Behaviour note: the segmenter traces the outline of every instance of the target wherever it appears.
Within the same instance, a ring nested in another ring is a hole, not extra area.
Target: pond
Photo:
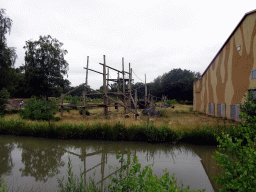
[[[67,172],[67,164],[69,156],[71,159],[74,173],[79,177],[80,171],[85,171],[86,179],[94,178],[97,183],[102,186],[107,186],[109,181],[109,177],[113,174],[115,169],[110,167],[120,166],[119,162],[116,158],[116,153],[125,154],[128,152],[137,156],[142,166],[145,166],[154,163],[152,172],[158,176],[164,175],[163,170],[166,168],[170,175],[175,174],[179,185],[190,186],[190,189],[204,189],[208,192],[214,191],[218,187],[212,178],[220,171],[212,157],[217,148],[214,146],[204,146],[185,144],[178,144],[174,145],[168,144],[157,144],[138,142],[121,142],[86,140],[58,140],[39,138],[21,137],[6,135],[0,135],[0,179],[4,179],[8,187],[8,191],[57,191],[58,187],[57,178],[62,178]]]

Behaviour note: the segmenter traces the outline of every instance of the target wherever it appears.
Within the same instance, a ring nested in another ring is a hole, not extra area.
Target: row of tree
[[[38,40],[34,41],[30,40],[26,41],[24,46],[25,52],[24,64],[18,68],[14,68],[14,64],[17,56],[15,49],[7,46],[6,34],[11,32],[12,20],[5,15],[5,10],[0,8],[0,77],[0,90],[6,88],[12,97],[18,97],[27,98],[33,95],[37,96],[56,97],[60,96],[61,93],[65,93],[75,88],[70,86],[71,82],[63,77],[67,74],[69,64],[64,57],[68,52],[62,48],[64,44],[49,35],[47,36],[40,36]],[[187,70],[178,69],[174,69],[158,77],[152,82],[147,84],[149,93],[159,99],[164,95],[169,99],[184,100],[193,101],[193,81],[198,78],[200,78],[200,73]],[[133,95],[135,89],[137,89],[138,97],[142,99],[145,94],[145,88],[144,83],[136,83],[132,85]],[[117,89],[123,90],[122,84],[113,83],[109,89],[109,91],[117,92]],[[82,93],[85,89],[84,87],[80,87],[73,92],[72,95],[82,95]],[[102,86],[101,88],[97,91],[102,91]]]
[[[0,9],[0,77],[0,90],[6,88],[11,95],[11,97],[31,97],[32,95],[39,96],[57,96],[61,93],[70,90],[70,82],[66,79],[64,79],[64,75],[67,74],[68,64],[64,57],[67,53],[67,50],[62,49],[63,44],[56,39],[51,37],[50,35],[46,36],[40,36],[38,40],[34,41],[30,40],[26,41],[24,46],[25,52],[25,64],[15,69],[14,64],[17,57],[15,49],[7,46],[6,34],[11,32],[12,20],[6,16],[4,9]]]

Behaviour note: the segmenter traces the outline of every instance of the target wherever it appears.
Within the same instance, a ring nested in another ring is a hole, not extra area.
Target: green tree
[[[227,134],[222,134],[222,136],[217,138],[220,144],[218,147],[221,152],[216,152],[216,156],[214,157],[217,162],[224,170],[224,171],[219,178],[215,178],[217,182],[223,186],[219,191],[242,191],[240,192],[249,191],[256,191],[256,117],[255,115],[256,103],[250,93],[246,98],[246,100],[241,107],[242,111],[241,116],[244,122],[236,128],[240,130],[239,138],[231,136]]]
[[[13,85],[14,74],[12,68],[13,67],[16,60],[17,56],[15,49],[16,48],[13,48],[7,47],[7,43],[6,34],[9,33],[10,35],[12,24],[12,20],[8,17],[5,14],[5,9],[0,9],[0,78],[0,89],[4,88],[4,87],[8,89],[9,90]]]
[[[179,68],[180,69],[174,69],[156,78],[150,88],[152,92],[152,95],[159,97],[163,97],[161,96],[163,95],[167,96],[170,99],[183,100],[187,100],[192,101],[193,99],[193,84],[194,80],[200,78],[200,75],[201,76],[199,72],[194,72],[185,69],[183,70]]]
[[[47,36],[40,36],[38,41],[34,41],[30,40],[26,41],[26,45],[24,46],[25,52],[25,76],[29,88],[29,92],[33,95],[42,96],[47,96],[47,97],[55,95],[59,95],[62,91],[63,79],[63,75],[67,74],[68,64],[64,57],[67,53],[68,50],[62,49],[63,44],[49,35]]]
[[[10,95],[6,88],[3,88],[0,92],[0,116],[4,116],[5,112],[4,113],[5,108],[5,104],[8,103],[8,99]]]

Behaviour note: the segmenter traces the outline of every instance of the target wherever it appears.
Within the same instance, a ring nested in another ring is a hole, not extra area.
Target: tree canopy
[[[64,57],[67,53],[68,50],[62,49],[63,44],[56,39],[49,36],[40,36],[38,41],[34,41],[30,40],[26,41],[26,45],[24,46],[25,52],[25,76],[28,86],[29,92],[34,95],[40,96],[56,96],[60,94],[63,90],[63,86],[68,83],[63,80],[63,75],[67,74],[68,64]]]
[[[13,67],[16,60],[17,56],[15,49],[16,48],[13,48],[7,47],[7,43],[6,34],[9,33],[10,35],[12,24],[12,20],[4,14],[6,14],[4,9],[0,9],[0,70],[0,89],[4,88],[4,87],[9,89],[13,84],[13,74],[12,67]]]

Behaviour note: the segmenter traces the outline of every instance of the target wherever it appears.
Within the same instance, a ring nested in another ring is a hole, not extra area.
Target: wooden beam
[[[103,75],[103,73],[97,71],[84,67],[84,69],[86,69],[100,74]]]
[[[111,69],[120,73],[121,73],[123,72],[116,69],[106,65],[106,67]],[[104,65],[105,64],[99,63],[100,65]],[[130,73],[125,71],[125,73],[129,74]]]
[[[129,108],[129,107],[111,98],[107,96],[108,99],[113,101],[114,102],[115,102],[124,107],[124,108],[138,116],[140,115]]]

